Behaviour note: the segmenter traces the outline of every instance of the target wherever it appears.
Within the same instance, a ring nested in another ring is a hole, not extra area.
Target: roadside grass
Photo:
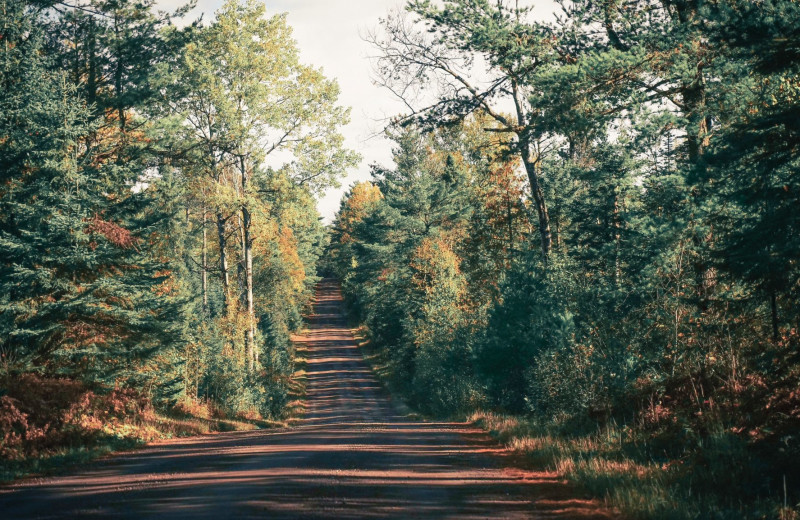
[[[54,475],[79,465],[85,464],[115,452],[142,446],[144,442],[128,438],[109,437],[108,439],[98,440],[97,444],[91,447],[80,446],[74,447],[65,447],[48,453],[26,458],[19,460],[0,460],[0,484],[8,483],[24,477],[33,476],[43,476]]]
[[[284,421],[284,425],[292,425],[296,423],[304,416],[306,409],[306,402],[308,378],[307,370],[308,362],[308,349],[305,343],[294,342],[295,347],[294,358],[294,370],[289,387],[289,401],[286,408],[286,417]],[[297,334],[300,335],[307,333],[308,329],[304,329]]]
[[[111,422],[103,425],[100,430],[85,432],[68,444],[54,447],[17,457],[0,459],[0,483],[8,483],[24,477],[55,475],[119,451],[125,451],[142,447],[151,441],[209,434],[221,432],[246,431],[280,426],[284,424],[260,419],[251,419],[240,417],[226,418],[207,403],[197,402],[188,404],[181,403],[170,409],[156,411],[150,410],[140,416]]]
[[[624,518],[632,520],[800,520],[800,504],[793,503],[791,496],[797,496],[798,483],[787,484],[784,476],[782,489],[765,489],[765,482],[780,480],[763,478],[769,466],[755,456],[741,438],[724,431],[709,435],[693,452],[686,450],[683,456],[675,456],[675,446],[668,447],[669,442],[630,427],[613,424],[587,429],[586,425],[576,425],[476,410],[466,415],[454,416],[451,420],[469,422],[484,430],[535,468],[554,471],[591,496],[601,500]],[[349,316],[349,325],[363,356],[394,401],[410,418],[425,418],[404,402],[407,390],[397,383],[387,351],[370,342],[368,331]]]
[[[648,520],[738,520],[751,519],[800,520],[800,510],[797,505],[785,503],[780,489],[765,498],[760,487],[759,463],[747,451],[743,442],[731,435],[712,435],[702,450],[702,459],[675,459],[655,457],[647,439],[629,428],[608,426],[590,433],[571,434],[564,431],[565,425],[554,423],[546,424],[530,419],[479,411],[464,418],[484,429],[510,449],[522,455],[534,466],[553,470],[592,495],[603,500],[609,506],[620,511],[625,518]]]
[[[241,413],[231,418],[209,400],[183,400],[170,407],[157,409],[133,396],[99,396],[72,382],[34,378],[25,385],[25,390],[41,387],[44,398],[59,388],[70,387],[72,394],[55,403],[46,399],[38,399],[34,404],[26,403],[33,412],[26,414],[15,406],[21,406],[20,401],[6,398],[0,404],[0,484],[6,484],[25,477],[56,475],[117,452],[140,448],[154,441],[218,433],[287,427],[297,421],[305,411],[307,350],[303,344],[296,344],[295,371],[290,382],[290,397],[285,417],[280,420],[265,420],[255,412]],[[60,421],[58,429],[49,427],[55,420]],[[8,426],[9,432],[1,431],[4,425]],[[43,427],[35,424],[43,421]],[[76,408],[78,400],[82,406]]]
[[[348,325],[364,360],[366,361],[381,384],[385,394],[390,400],[398,411],[412,420],[424,419],[424,416],[406,404],[405,397],[406,393],[404,388],[400,387],[393,376],[394,372],[391,362],[385,350],[375,346],[369,338],[365,327],[357,325],[351,320]]]

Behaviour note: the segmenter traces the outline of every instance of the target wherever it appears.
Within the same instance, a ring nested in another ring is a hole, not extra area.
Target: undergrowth
[[[709,436],[701,451],[678,458],[666,455],[666,450],[645,435],[625,426],[610,425],[590,431],[571,430],[571,425],[479,411],[465,418],[486,430],[511,450],[524,455],[532,465],[553,470],[612,507],[621,511],[626,518],[660,520],[716,519],[723,520],[765,519],[800,520],[800,509],[785,498],[783,488],[764,493],[760,488],[763,465],[738,437],[722,432]]]
[[[291,398],[285,418],[280,421],[263,419],[256,410],[243,411],[231,416],[211,401],[184,399],[170,405],[155,406],[145,394],[132,389],[90,387],[78,381],[62,378],[47,378],[32,374],[24,374],[3,378],[0,397],[0,483],[12,481],[26,476],[54,474],[114,452],[136,448],[153,441],[221,432],[242,431],[287,426],[302,410],[305,391],[304,365],[301,357],[292,385]]]

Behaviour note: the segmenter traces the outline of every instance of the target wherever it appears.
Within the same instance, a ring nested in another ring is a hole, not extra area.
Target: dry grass
[[[308,349],[306,343],[295,342],[294,365],[295,369],[291,379],[289,392],[290,398],[286,410],[286,418],[283,424],[290,425],[295,424],[305,414],[306,406],[306,390],[308,382],[307,370],[308,360]],[[303,330],[299,334],[307,333],[307,330]]]
[[[350,328],[362,357],[367,363],[378,380],[386,397],[391,400],[393,405],[398,412],[413,420],[421,418],[423,416],[407,405],[400,397],[405,395],[404,391],[396,385],[396,381],[392,376],[393,372],[392,367],[385,350],[375,347],[368,336],[366,326],[355,326]]]
[[[67,444],[54,444],[45,448],[0,459],[0,482],[9,482],[26,476],[55,474],[114,452],[143,446],[155,440],[210,434],[218,432],[243,431],[286,426],[282,423],[247,417],[226,418],[210,402],[183,402],[171,409],[158,411],[149,409],[139,415],[119,418],[115,417],[103,423],[82,421],[83,432]]]
[[[235,431],[248,431],[258,429],[280,427],[284,426],[283,422],[265,420],[254,411],[238,413],[235,417],[230,418],[210,401],[197,400],[181,402],[169,410],[157,415],[153,420],[153,425],[161,434],[160,438],[167,438],[182,437],[220,432]]]
[[[553,424],[543,425],[533,420],[486,412],[475,412],[466,419],[485,429],[510,449],[524,456],[533,465],[555,471],[632,519],[662,520],[719,519],[730,520],[751,519],[800,520],[800,507],[790,504],[784,505],[778,493],[772,498],[747,498],[737,493],[735,487],[721,484],[735,477],[737,471],[747,477],[747,462],[742,454],[723,445],[719,459],[729,457],[718,465],[710,464],[698,466],[683,460],[655,461],[626,428],[608,427],[589,434],[566,435]]]

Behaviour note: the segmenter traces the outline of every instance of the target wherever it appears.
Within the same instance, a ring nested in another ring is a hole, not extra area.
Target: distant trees
[[[520,181],[505,164],[493,156],[474,153],[491,140],[478,126],[462,125],[423,135],[411,127],[396,134],[395,169],[374,169],[374,184],[358,184],[344,200],[333,229],[330,252],[336,273],[345,281],[344,289],[369,328],[371,335],[386,347],[402,383],[419,404],[437,411],[463,407],[479,396],[471,380],[474,341],[468,338],[485,317],[486,304],[497,294],[497,279],[491,278],[508,268],[508,258],[526,242],[530,227],[515,223],[513,218],[526,211],[515,186]]]

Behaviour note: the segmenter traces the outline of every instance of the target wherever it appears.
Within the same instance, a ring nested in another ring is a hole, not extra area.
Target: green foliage
[[[5,46],[3,112],[3,213],[0,238],[4,252],[1,267],[4,295],[1,307],[4,357],[13,370],[38,370],[111,384],[124,383],[168,393],[170,381],[153,374],[149,364],[178,343],[182,313],[181,301],[168,289],[169,262],[161,258],[149,236],[160,230],[165,218],[156,204],[157,195],[148,190],[119,189],[145,172],[135,143],[102,128],[103,119],[91,114],[64,75],[42,59],[43,32],[22,4],[6,13],[18,17],[19,32],[3,35],[11,44]],[[31,82],[42,85],[41,89],[30,89]]]
[[[398,381],[420,405],[439,411],[467,407],[479,395],[470,377],[472,348],[464,341],[475,317],[469,314],[471,303],[466,292],[466,277],[455,249],[473,215],[470,165],[457,147],[465,133],[463,128],[427,137],[408,130],[397,135],[396,169],[375,169],[375,185],[362,184],[353,188],[335,224],[330,253],[335,262],[333,269],[344,276],[344,286],[351,305],[368,325],[371,337],[385,347],[394,366]]]
[[[477,360],[479,369],[487,387],[487,393],[492,402],[506,409],[518,412],[525,410],[527,401],[533,397],[535,401],[527,404],[536,408],[550,408],[548,398],[568,398],[557,394],[546,379],[528,380],[533,375],[542,376],[548,367],[544,367],[537,373],[536,368],[542,358],[555,355],[569,346],[574,337],[574,318],[567,306],[571,299],[566,284],[561,283],[565,272],[554,269],[545,271],[537,261],[516,263],[508,274],[501,289],[502,300],[492,307],[485,334],[482,339]],[[529,383],[534,383],[534,392],[542,395],[531,396],[528,390]]]
[[[1,268],[4,295],[2,299],[3,357],[14,363],[28,364],[42,350],[44,355],[56,348],[54,339],[65,332],[56,315],[65,313],[47,302],[48,295],[70,282],[64,275],[64,268],[78,259],[83,266],[93,267],[89,249],[86,235],[77,230],[87,227],[82,223],[91,216],[87,191],[79,192],[78,187],[90,185],[71,150],[88,130],[88,114],[82,108],[74,91],[60,74],[49,71],[42,55],[43,34],[23,3],[6,3],[4,7],[3,40],[9,43],[3,47],[1,132],[3,137],[0,153],[4,188],[1,193],[3,208],[1,241],[4,253]],[[78,294],[75,285],[63,292],[70,293],[73,302]],[[83,243],[84,252],[74,248],[76,242]],[[42,84],[42,89],[30,89],[29,84]],[[43,263],[39,264],[42,253],[48,252]],[[32,204],[45,197],[41,206]],[[64,259],[67,265],[57,269]]]
[[[458,258],[443,240],[428,239],[422,241],[414,252],[411,262],[413,286],[419,302],[419,310],[407,318],[406,326],[408,336],[413,339],[415,350],[413,378],[411,384],[414,399],[428,409],[439,412],[461,410],[475,405],[477,393],[470,375],[472,370],[472,354],[466,331],[465,298],[466,281],[460,270]]]

